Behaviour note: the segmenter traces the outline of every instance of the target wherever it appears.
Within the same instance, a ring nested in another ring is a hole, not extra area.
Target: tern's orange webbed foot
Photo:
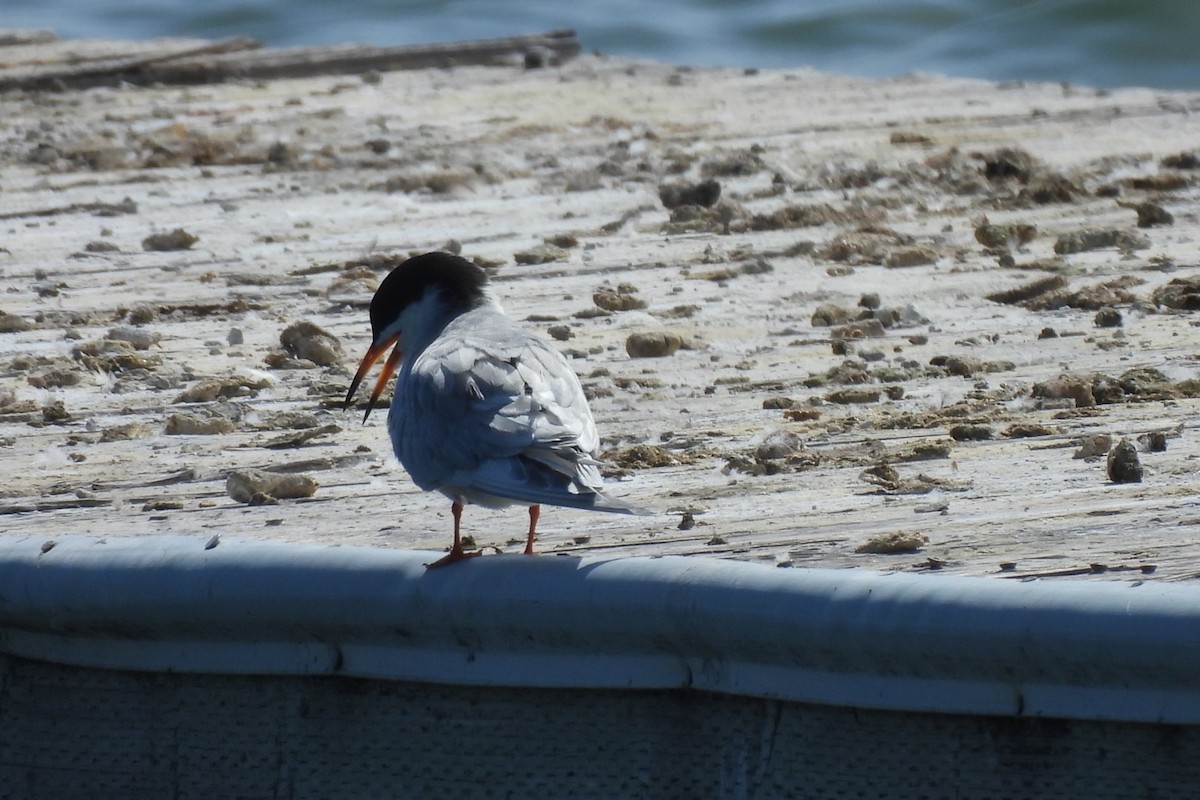
[[[453,549],[443,557],[431,563],[425,564],[426,569],[432,569],[449,565],[482,555],[483,550],[465,551],[460,548],[458,550]]]

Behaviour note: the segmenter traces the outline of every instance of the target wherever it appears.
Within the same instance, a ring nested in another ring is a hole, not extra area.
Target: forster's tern
[[[604,495],[596,452],[600,440],[581,385],[564,356],[546,341],[518,327],[486,293],[487,274],[474,263],[441,251],[408,259],[386,276],[369,305],[373,340],[350,385],[345,402],[346,408],[372,365],[393,345],[372,391],[364,421],[399,364],[399,371],[387,423],[395,454],[418,488],[443,492],[451,501],[455,535],[450,553],[428,567],[440,566],[480,554],[463,550],[460,539],[461,508],[469,502],[496,508],[522,502],[530,508],[525,554],[532,554],[541,503],[615,513],[649,513]]]

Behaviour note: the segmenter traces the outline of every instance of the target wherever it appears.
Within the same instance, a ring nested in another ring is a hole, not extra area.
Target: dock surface
[[[787,566],[1072,579],[1187,580],[1200,574],[1196,483],[1200,284],[1197,205],[1200,93],[967,81],[924,74],[871,81],[810,71],[697,69],[600,55],[508,59],[496,64],[269,79],[236,77],[184,86],[100,80],[90,88],[20,82],[43,71],[205,50],[204,43],[38,42],[0,46],[0,305],[0,534],[17,537],[186,535],[437,550],[450,544],[449,503],[415,488],[389,453],[384,412],[339,408],[370,331],[365,307],[382,276],[408,254],[451,247],[489,267],[494,292],[510,314],[557,341],[585,382],[617,496],[661,512],[645,519],[546,508],[538,549],[577,555],[705,555]],[[249,468],[307,476],[319,485],[311,496],[253,505],[229,497],[228,473]],[[507,549],[524,537],[524,513],[468,508],[464,528],[478,546]],[[308,360],[280,345],[283,331],[307,320],[338,340]],[[685,192],[708,180],[721,187],[716,204],[665,208],[659,187]],[[1110,481],[1107,455],[1124,439],[1141,462],[1141,482]],[[629,338],[654,333],[669,355],[631,357]]]

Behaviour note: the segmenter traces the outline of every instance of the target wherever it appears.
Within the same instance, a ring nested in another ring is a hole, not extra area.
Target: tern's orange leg
[[[531,505],[529,508],[529,517],[530,521],[526,546],[523,554],[530,555],[534,555],[533,545],[536,534],[536,527],[540,514],[540,505]]]
[[[466,552],[462,548],[460,536],[460,529],[463,506],[455,501],[452,505],[452,514],[454,522],[454,535],[452,548],[448,554],[434,562],[425,565],[427,569],[431,569],[448,565],[480,555],[482,551]]]

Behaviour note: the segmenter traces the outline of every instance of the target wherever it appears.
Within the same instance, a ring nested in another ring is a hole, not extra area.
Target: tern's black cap
[[[370,306],[370,315],[373,334],[376,339],[409,305],[419,301],[431,290],[439,291],[443,302],[453,311],[462,312],[478,306],[484,301],[487,276],[482,268],[468,260],[452,254],[438,251],[425,254],[408,259],[389,273],[375,293]]]

